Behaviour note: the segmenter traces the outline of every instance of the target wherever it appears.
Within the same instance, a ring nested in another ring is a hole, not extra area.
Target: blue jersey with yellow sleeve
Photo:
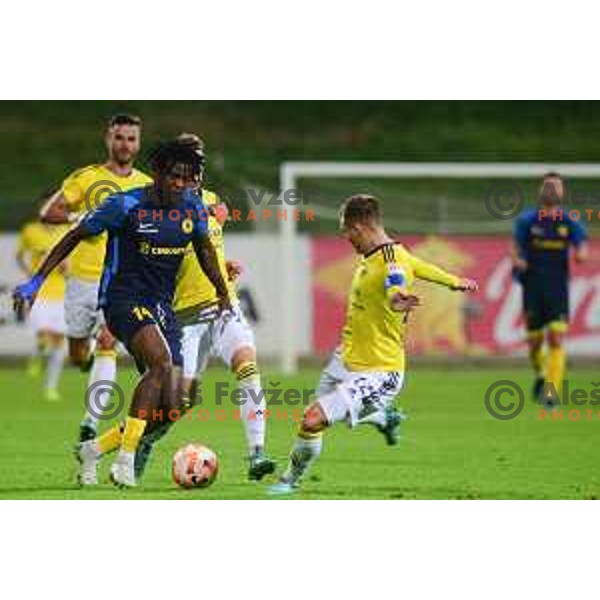
[[[539,210],[535,208],[528,209],[521,214],[515,222],[513,234],[521,256],[527,263],[526,280],[544,281],[551,284],[557,281],[567,281],[569,271],[569,250],[571,246],[579,246],[587,237],[586,229],[580,222],[570,218],[568,209],[562,207],[559,214],[560,218],[555,218],[551,215],[539,216]]]
[[[176,276],[188,245],[194,238],[207,235],[207,224],[208,214],[199,196],[187,191],[176,205],[166,207],[158,205],[148,192],[153,188],[142,187],[109,197],[100,207],[82,219],[81,225],[91,237],[108,231],[107,250],[99,293],[99,307],[105,307],[112,302],[132,299],[151,304],[163,303],[170,305],[174,295]]]
[[[80,216],[87,213],[90,209],[89,204],[99,205],[108,195],[120,190],[126,191],[148,185],[152,180],[149,176],[134,168],[126,175],[119,175],[115,173],[105,164],[94,164],[77,170],[67,177],[63,183],[61,189],[66,206],[70,214]],[[106,241],[105,236],[97,236],[83,241],[70,256],[68,262],[68,276],[96,283],[100,280],[105,254]]]

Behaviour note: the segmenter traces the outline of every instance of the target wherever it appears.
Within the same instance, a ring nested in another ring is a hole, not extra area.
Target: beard
[[[113,150],[112,154],[112,158],[118,165],[122,167],[130,165],[133,161],[135,154],[129,151],[117,151]]]

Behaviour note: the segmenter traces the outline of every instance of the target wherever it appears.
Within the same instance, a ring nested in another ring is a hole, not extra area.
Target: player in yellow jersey
[[[65,352],[65,320],[64,305],[65,283],[63,270],[57,269],[46,281],[42,287],[29,315],[30,324],[36,336],[37,351],[30,365],[30,374],[37,374],[44,359],[46,363],[44,394],[47,400],[56,401],[60,399],[58,385],[64,364]],[[51,249],[66,232],[66,226],[45,225],[39,222],[30,222],[25,225],[20,232],[16,257],[18,264],[29,277],[35,272]]]
[[[98,290],[105,257],[106,233],[83,241],[69,257],[67,271],[65,305],[67,332],[71,362],[85,370],[90,369],[88,389],[92,389],[93,384],[99,381],[114,381],[116,377],[116,363],[115,340],[104,323],[98,307]],[[103,163],[90,165],[75,171],[64,180],[61,188],[41,210],[41,219],[47,223],[63,223],[76,221],[92,210],[109,195],[147,185],[152,179],[132,166],[140,150],[141,120],[134,115],[116,115],[110,119],[105,138],[107,157]],[[80,442],[95,438],[98,429],[97,417],[87,412],[80,426]],[[110,400],[109,392],[103,392],[103,397],[94,398],[94,405],[100,407]]]
[[[474,281],[457,277],[412,255],[400,244],[391,239],[384,230],[378,200],[372,196],[358,195],[345,200],[340,213],[341,234],[350,241],[360,258],[353,277],[341,345],[322,374],[315,402],[307,408],[286,470],[278,483],[270,488],[271,494],[284,494],[293,492],[310,465],[321,453],[323,430],[337,422],[344,421],[352,427],[361,423],[369,423],[379,427],[389,443],[395,442],[399,425],[398,412],[390,409],[403,384],[405,366],[404,341],[407,318],[412,310],[418,306],[420,300],[411,291],[416,278],[440,284],[455,290],[472,291],[479,289]]]
[[[241,412],[249,454],[249,465],[248,476],[250,480],[259,480],[275,470],[275,463],[265,455],[265,421],[263,417],[266,406],[257,365],[257,355],[254,334],[239,305],[235,287],[235,279],[240,275],[240,265],[234,261],[227,261],[225,255],[223,227],[227,217],[227,208],[213,191],[202,190],[202,201],[208,208],[211,215],[208,220],[209,237],[216,252],[221,273],[228,286],[233,312],[225,317],[219,312],[218,297],[214,287],[206,275],[197,264],[192,246],[188,247],[178,274],[173,306],[182,329],[183,381],[182,387],[188,406],[190,393],[194,395],[196,378],[205,371],[209,358],[218,357],[237,377],[239,388],[245,392]],[[164,429],[151,436],[144,438],[136,456],[136,477],[141,477],[153,445],[167,430],[170,423],[166,423]],[[182,143],[192,145],[197,152],[203,153],[203,144],[199,137],[193,134],[181,134],[178,139]]]

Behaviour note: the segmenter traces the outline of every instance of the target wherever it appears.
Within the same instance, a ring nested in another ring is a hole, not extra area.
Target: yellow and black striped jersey
[[[371,371],[384,372],[404,370],[405,360],[404,354],[405,324],[404,314],[393,310],[390,303],[391,297],[400,290],[407,292],[411,292],[415,278],[424,279],[450,287],[456,287],[459,283],[460,279],[431,264],[424,261],[411,254],[400,243],[388,243],[380,246],[361,258],[355,270],[350,291],[345,324],[342,335],[342,358],[347,369],[354,371]]]

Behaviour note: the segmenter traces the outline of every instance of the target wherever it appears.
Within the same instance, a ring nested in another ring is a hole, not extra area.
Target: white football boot
[[[297,491],[299,487],[298,483],[294,483],[281,479],[280,481],[272,485],[267,488],[267,494],[271,496],[276,496],[293,494]]]
[[[78,474],[78,481],[80,485],[85,486],[97,485],[97,467],[100,457],[100,453],[95,440],[89,440],[80,444],[77,454],[77,457],[80,464],[80,470]]]
[[[135,453],[121,450],[110,468],[110,478],[113,484],[119,487],[132,487],[136,486],[135,471],[134,467],[135,461]]]

